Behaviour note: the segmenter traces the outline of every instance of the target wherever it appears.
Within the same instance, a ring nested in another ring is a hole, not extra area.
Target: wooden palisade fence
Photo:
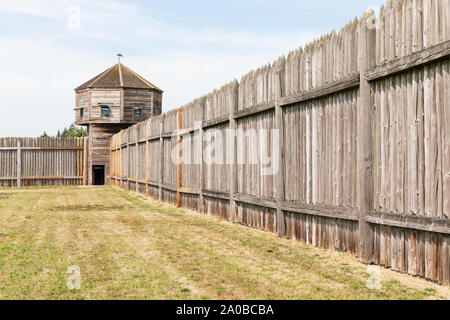
[[[79,185],[87,183],[84,161],[85,148],[87,145],[84,138],[0,138],[0,187],[18,187],[37,186],[60,185]]]
[[[155,198],[291,238],[316,246],[350,252],[357,255],[362,262],[383,265],[398,271],[425,277],[449,285],[450,279],[450,1],[434,0],[398,0],[389,2],[382,8],[378,21],[371,13],[349,24],[337,33],[333,32],[273,63],[250,73],[222,88],[183,107],[134,126],[114,136],[112,140],[111,157],[112,182],[127,189],[144,193]],[[266,137],[273,144],[267,155],[280,165],[273,175],[263,175],[264,164],[259,157],[256,163],[248,161],[252,154],[259,154],[260,139],[265,135],[257,135],[257,141],[232,138],[225,142],[233,148],[223,148],[222,159],[245,160],[211,164],[203,159],[203,147],[191,142],[187,148],[183,142],[197,134],[207,138],[230,129],[268,129]],[[203,160],[184,165],[181,160],[186,154]],[[281,133],[275,138],[273,129]]]

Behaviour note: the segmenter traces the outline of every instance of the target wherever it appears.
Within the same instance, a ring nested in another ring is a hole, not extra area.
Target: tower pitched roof
[[[154,89],[162,92],[162,90],[122,64],[118,63],[88,81],[75,89],[75,91],[78,91],[90,88],[125,88],[148,89]]]

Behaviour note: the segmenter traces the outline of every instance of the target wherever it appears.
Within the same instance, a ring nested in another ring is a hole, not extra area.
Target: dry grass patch
[[[36,189],[18,189],[2,191],[0,201],[0,298],[9,299],[449,299],[449,289],[423,280],[382,269],[381,290],[369,290],[366,285],[368,277],[366,267],[347,254],[315,248],[296,242],[278,238],[274,235],[168,205],[108,186],[103,188],[79,188],[75,187]],[[81,268],[81,290],[69,290],[66,285],[67,268],[73,264]]]

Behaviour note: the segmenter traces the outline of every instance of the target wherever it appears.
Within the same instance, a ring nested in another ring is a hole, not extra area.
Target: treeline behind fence
[[[79,185],[87,183],[84,161],[84,153],[88,151],[84,148],[86,147],[85,138],[0,138],[0,187],[17,187],[38,186],[61,185]]]
[[[316,246],[355,253],[362,262],[384,265],[398,271],[421,276],[446,284],[450,283],[450,81],[450,1],[434,0],[389,1],[382,9],[378,20],[371,14],[296,51],[244,76],[239,83],[235,81],[185,106],[134,126],[114,136],[111,145],[111,174],[113,183],[130,190],[135,190],[155,198],[291,238]],[[202,153],[204,148],[182,142],[193,141],[194,134],[210,138],[219,132],[225,138],[227,129],[267,129],[267,136],[257,134],[257,140],[232,138],[228,143],[234,148],[223,148],[223,157],[249,159],[252,153],[259,153],[261,139],[271,140],[277,128],[281,134],[266,154],[279,161],[280,169],[273,175],[263,175],[264,164],[259,157],[257,163],[206,163]],[[184,153],[204,160],[187,164],[182,161]]]

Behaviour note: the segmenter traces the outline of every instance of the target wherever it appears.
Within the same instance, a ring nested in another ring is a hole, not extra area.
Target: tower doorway
[[[94,166],[93,167],[93,185],[104,185],[105,183],[105,166],[103,165],[96,165]]]

